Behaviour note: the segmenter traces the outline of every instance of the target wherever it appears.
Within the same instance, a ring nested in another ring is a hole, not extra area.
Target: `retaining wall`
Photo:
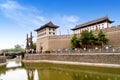
[[[6,63],[6,57],[4,56],[0,56],[0,65],[2,63]]]
[[[120,64],[120,53],[87,53],[77,54],[73,53],[75,54],[26,54],[24,59],[27,60],[47,60],[62,61],[68,61],[77,62],[81,62],[96,63],[101,63],[116,64]]]

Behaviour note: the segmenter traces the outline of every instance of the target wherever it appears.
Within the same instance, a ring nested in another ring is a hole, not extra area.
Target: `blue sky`
[[[69,33],[73,33],[72,32],[70,29],[75,27],[75,25],[92,20],[97,18],[102,17],[107,15],[110,19],[116,21],[112,24],[115,25],[119,25],[120,23],[120,0],[0,0],[0,49],[9,48],[13,48],[15,44],[25,45],[26,39],[26,34],[31,32],[32,30],[34,38],[34,43],[36,40],[36,32],[33,31],[38,28],[42,25],[50,21],[59,26],[61,26],[60,27],[57,32],[58,36],[59,35],[61,31],[61,34],[67,34],[69,30]]]

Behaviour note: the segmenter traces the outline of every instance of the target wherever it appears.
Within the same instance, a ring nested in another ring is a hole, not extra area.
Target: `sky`
[[[30,34],[31,31],[33,34],[33,41],[36,42],[37,33],[34,30],[38,28],[48,22],[51,21],[56,25],[60,26],[57,31],[57,33],[58,35],[63,34],[72,34],[72,32],[70,29],[74,28],[76,25],[81,24],[88,21],[105,16],[107,16],[111,19],[110,20],[116,21],[112,24],[115,25],[119,25],[120,23],[120,0],[0,0],[0,49],[12,48],[17,44],[22,45],[20,46],[25,47],[26,43],[26,34]]]

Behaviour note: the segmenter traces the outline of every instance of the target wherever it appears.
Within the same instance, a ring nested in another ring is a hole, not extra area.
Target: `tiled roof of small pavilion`
[[[36,31],[38,31],[47,27],[52,28],[58,28],[60,26],[54,25],[51,21],[46,24],[35,30]]]
[[[106,21],[110,22],[111,23],[115,21],[110,21],[108,17],[109,16],[104,16],[104,17],[93,20],[82,24],[76,26],[76,27],[70,30],[75,30],[81,28],[82,28],[95,24],[100,23]]]

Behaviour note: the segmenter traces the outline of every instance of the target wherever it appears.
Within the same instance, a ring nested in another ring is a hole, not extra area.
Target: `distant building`
[[[112,27],[112,24],[111,23],[115,22],[110,20],[109,19],[106,15],[105,17],[99,18],[85,23],[78,25],[76,25],[76,27],[72,29],[74,32],[74,34],[79,34],[84,30],[88,30],[88,31],[92,30],[93,31],[103,29]]]

